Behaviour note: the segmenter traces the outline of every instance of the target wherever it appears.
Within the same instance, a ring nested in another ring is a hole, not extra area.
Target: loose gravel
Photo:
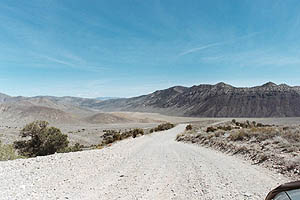
[[[49,156],[0,162],[0,199],[10,200],[58,199],[134,199],[161,200],[172,199],[177,200],[181,199],[222,200],[240,200],[247,199],[262,200],[270,190],[279,184],[290,181],[286,178],[258,166],[254,166],[236,157],[195,145],[187,144],[175,141],[176,135],[184,131],[185,125],[179,125],[170,130],[147,135],[133,139],[124,140],[104,149],[53,155]]]

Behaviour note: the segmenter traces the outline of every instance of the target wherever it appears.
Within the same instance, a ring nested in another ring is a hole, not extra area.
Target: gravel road
[[[209,149],[194,145],[177,142],[175,140],[176,135],[184,130],[185,125],[179,125],[173,129],[119,142],[105,149],[63,154],[59,154],[29,159],[0,162],[0,198],[9,200],[18,199],[114,199],[142,199],[153,200],[180,199],[223,200],[263,199],[269,190],[281,183],[290,181],[280,175],[250,164],[238,158]]]

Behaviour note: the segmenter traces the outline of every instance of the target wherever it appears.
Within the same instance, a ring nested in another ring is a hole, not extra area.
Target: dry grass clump
[[[300,134],[299,127],[295,127],[287,129],[284,126],[283,128],[277,127],[266,126],[264,127],[256,127],[249,129],[242,129],[247,132],[247,136],[249,137],[253,137],[257,139],[257,141],[261,142],[267,140],[273,139],[276,137],[282,138],[283,140],[287,140],[289,144],[295,144],[300,142]]]
[[[229,136],[230,140],[235,141],[241,141],[249,138],[249,136],[247,132],[243,130],[238,130],[240,131],[233,132],[229,135],[231,136]]]
[[[235,154],[241,154],[245,153],[249,151],[247,147],[245,146],[240,146],[234,149],[236,150],[232,153]]]
[[[274,138],[275,137],[279,135],[280,134],[278,130],[276,128],[272,127],[261,127],[257,128],[251,128],[249,132],[250,132],[250,135],[255,137],[259,142]]]
[[[225,131],[229,131],[237,129],[249,128],[262,127],[266,127],[269,125],[265,125],[258,123],[254,122],[256,121],[250,122],[249,121],[243,122],[237,122],[234,118],[230,124],[228,124],[220,125],[216,127],[214,126],[207,127],[206,130],[207,133],[212,132],[219,131],[217,130]]]
[[[176,136],[176,141],[182,141],[185,136],[185,133],[181,133]]]
[[[289,142],[296,143],[300,142],[300,133],[299,129],[288,129],[286,130],[281,133],[281,137],[289,141]]]
[[[233,141],[239,141],[248,140],[252,138],[254,138],[256,141],[261,142],[266,140],[271,139],[280,134],[275,128],[271,127],[254,127],[247,129],[247,128],[234,131],[231,132],[229,138]]]

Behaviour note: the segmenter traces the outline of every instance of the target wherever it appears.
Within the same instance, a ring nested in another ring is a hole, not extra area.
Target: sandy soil
[[[138,138],[124,140],[104,149],[64,154],[58,154],[30,159],[0,162],[0,199],[90,199],[169,199],[189,199],[214,200],[218,199],[229,200],[235,199],[239,200],[246,199],[261,200],[266,196],[267,192],[279,184],[290,181],[283,177],[258,166],[254,166],[238,158],[205,148],[175,141],[176,135],[184,131],[185,125],[180,125],[170,130],[147,135]]]

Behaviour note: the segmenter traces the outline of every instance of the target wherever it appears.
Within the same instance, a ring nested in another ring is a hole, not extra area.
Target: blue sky
[[[148,93],[176,85],[191,86],[207,82],[212,84],[223,81],[236,86],[250,86],[259,85],[269,81],[294,85],[300,85],[300,2],[296,0],[149,0],[63,0],[11,0],[0,2],[0,92],[15,95],[33,96],[37,95],[76,96],[89,97],[108,96],[129,97]]]

